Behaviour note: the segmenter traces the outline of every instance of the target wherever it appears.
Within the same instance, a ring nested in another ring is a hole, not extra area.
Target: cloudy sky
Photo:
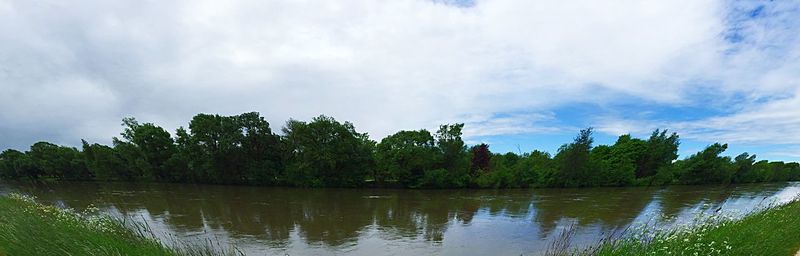
[[[153,122],[173,131],[199,112],[227,114],[258,111],[278,130],[289,117],[306,120],[323,113],[350,122],[376,140],[402,129],[434,128],[441,123],[464,122],[467,141],[490,143],[493,151],[555,150],[584,127],[596,127],[598,143],[610,143],[620,134],[646,135],[655,128],[667,128],[682,135],[681,155],[688,155],[715,141],[729,142],[731,155],[746,151],[758,154],[761,159],[800,160],[800,2],[672,0],[668,1],[568,1],[453,0],[211,1],[0,0],[0,148],[24,149],[40,139],[77,147],[82,139],[106,144],[121,131],[120,119],[131,115],[144,122]]]

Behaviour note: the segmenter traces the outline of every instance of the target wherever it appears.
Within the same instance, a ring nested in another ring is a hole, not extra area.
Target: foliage
[[[591,174],[594,178],[591,185],[614,186],[623,186],[632,184],[635,178],[635,172],[636,166],[633,159],[623,152],[624,148],[618,143],[613,146],[609,146],[603,145],[595,147],[591,152],[590,157],[590,162],[593,169]]]
[[[575,138],[573,143],[562,145],[559,150],[554,160],[556,161],[558,167],[556,176],[555,183],[550,185],[566,187],[579,187],[591,185],[591,179],[588,179],[590,170],[589,161],[589,155],[592,148],[593,138],[592,139],[593,128],[588,128],[580,131],[580,134]]]
[[[167,160],[175,153],[175,147],[174,142],[169,133],[162,128],[151,123],[140,124],[133,118],[126,118],[122,120],[125,129],[121,134],[123,139],[114,138],[114,143],[116,147],[126,148],[122,151],[128,161],[133,163],[137,170],[133,172],[137,174],[142,174],[146,177],[156,180],[168,180],[169,174],[169,170],[166,165]]]
[[[466,145],[462,138],[463,123],[451,124],[441,125],[435,135],[437,148],[438,148],[442,156],[438,166],[439,168],[447,170],[449,182],[450,186],[457,187],[462,187],[467,185],[469,178],[469,171],[468,173],[469,164],[468,155],[466,149]]]
[[[675,132],[667,136],[667,130],[662,130],[656,129],[649,138],[646,143],[646,147],[642,155],[637,158],[636,178],[648,177],[656,174],[658,169],[671,164],[674,160],[678,158],[678,147],[680,143],[679,137]]]
[[[74,148],[64,147],[45,142],[38,142],[33,145],[27,154],[38,169],[45,175],[59,179],[68,180],[90,180],[93,176],[86,168],[82,158],[81,152]]]
[[[27,178],[33,180],[38,179],[42,174],[41,169],[37,167],[27,154],[13,149],[9,149],[0,153],[0,177],[8,179],[12,179]]]
[[[289,183],[297,186],[322,187],[340,186],[345,187],[356,187],[363,184],[373,164],[372,152],[375,145],[368,137],[366,133],[358,133],[350,122],[341,123],[330,117],[324,116],[318,116],[308,123],[291,119],[284,129],[286,143],[289,147],[291,154],[287,171]]]
[[[90,144],[84,140],[82,140],[84,161],[89,172],[98,180],[104,181],[121,180],[130,180],[134,177],[129,177],[130,171],[127,170],[129,167],[119,155],[117,151],[113,148],[95,143],[96,144]]]
[[[200,181],[236,184],[259,184],[276,185],[282,183],[282,163],[283,153],[280,142],[280,138],[272,132],[268,122],[256,112],[252,112],[234,116],[225,116],[205,114],[199,114],[193,117],[189,125],[189,132],[182,128],[177,130],[177,146],[180,152],[171,163],[179,168],[186,168],[191,171],[191,179]]]
[[[676,163],[680,183],[687,184],[722,183],[729,183],[735,171],[729,157],[720,156],[727,148],[727,144],[722,144],[716,143],[709,146],[704,150]]]
[[[471,166],[470,170],[472,175],[476,175],[480,173],[487,172],[491,171],[490,165],[491,157],[491,153],[487,144],[482,143],[471,148]]]
[[[123,131],[111,146],[82,141],[81,150],[38,141],[26,152],[9,149],[0,153],[0,179],[54,180],[145,181],[265,185],[270,186],[341,187],[387,186],[413,188],[457,188],[470,187],[493,188],[613,186],[685,184],[718,184],[787,181],[800,180],[800,163],[757,161],[755,155],[744,153],[732,159],[722,155],[728,145],[716,143],[697,153],[676,162],[680,136],[658,128],[646,139],[635,138],[628,134],[621,135],[614,144],[593,146],[593,128],[582,129],[573,142],[562,145],[554,156],[542,151],[497,154],[491,152],[487,143],[468,147],[462,136],[463,123],[441,125],[434,134],[426,130],[400,131],[375,142],[365,133],[357,132],[352,123],[339,121],[323,115],[309,121],[289,120],[279,134],[274,133],[267,120],[255,111],[231,116],[200,114],[194,116],[186,128],[180,127],[173,134],[152,123],[141,123],[133,118],[122,119]]]
[[[415,186],[422,183],[421,179],[427,170],[432,170],[437,162],[441,157],[435,145],[435,141],[432,135],[425,129],[417,131],[401,131],[387,137],[377,144],[375,158],[378,165],[373,176],[380,184],[387,180],[391,180],[408,187]]]

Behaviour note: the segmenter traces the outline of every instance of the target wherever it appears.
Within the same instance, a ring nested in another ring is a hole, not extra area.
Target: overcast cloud
[[[120,132],[120,118],[130,116],[174,130],[199,112],[229,114],[257,111],[265,115],[276,131],[289,117],[305,120],[322,113],[354,122],[358,130],[369,132],[375,140],[401,129],[433,128],[445,122],[467,122],[466,135],[472,137],[551,133],[595,125],[602,134],[643,133],[654,127],[671,128],[696,141],[726,141],[758,144],[800,145],[800,49],[798,4],[787,0],[764,4],[693,0],[651,1],[429,1],[425,0],[365,1],[26,1],[0,0],[0,147],[24,148],[40,139],[75,146],[83,139],[105,143]],[[598,112],[584,120],[566,120],[559,110],[578,104],[594,106]],[[708,115],[687,118],[679,111],[666,115],[647,115],[665,109],[708,109]],[[617,104],[634,104],[642,109],[617,109]]]

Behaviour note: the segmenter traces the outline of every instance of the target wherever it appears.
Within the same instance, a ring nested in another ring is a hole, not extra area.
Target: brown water
[[[15,191],[35,195],[42,201],[79,209],[91,204],[110,214],[134,216],[138,220],[146,221],[156,233],[162,236],[172,235],[189,241],[210,238],[234,244],[249,255],[328,255],[337,254],[360,255],[502,255],[539,254],[567,225],[576,227],[575,245],[590,244],[616,229],[647,222],[662,225],[691,221],[699,214],[741,214],[770,203],[787,201],[800,194],[800,183],[783,183],[728,186],[675,186],[663,188],[641,188],[536,189],[524,190],[398,190],[376,189],[303,189],[172,184],[72,183],[45,186],[13,183],[0,183],[0,193]]]

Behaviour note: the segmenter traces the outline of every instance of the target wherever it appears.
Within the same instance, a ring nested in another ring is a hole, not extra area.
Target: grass
[[[697,224],[665,230],[640,229],[636,231],[629,231],[620,238],[603,240],[597,245],[578,251],[567,253],[563,250],[550,250],[549,255],[635,255],[780,255],[793,256],[800,248],[800,201],[793,202],[753,213],[741,219],[733,219],[714,216],[704,219]]]
[[[12,194],[5,197],[0,197],[0,256],[11,255],[177,255],[237,255],[242,254],[234,249],[221,250],[219,246],[210,243],[198,245],[175,241],[168,245],[158,240],[147,227],[136,222],[117,219],[106,216],[96,214],[96,209],[85,212],[77,212],[71,209],[63,209],[35,202],[33,198],[16,194]]]
[[[173,241],[169,245],[155,238],[151,230],[137,222],[116,219],[96,214],[96,209],[82,212],[36,203],[33,198],[15,194],[0,198],[0,256],[15,255],[185,255],[242,255],[235,248],[225,249],[218,242],[206,241],[202,245]],[[739,219],[733,219],[714,216],[704,219],[697,224],[666,230],[640,229],[629,231],[620,238],[605,239],[596,245],[582,250],[568,250],[571,233],[566,231],[548,250],[547,255],[763,255],[780,255],[793,256],[800,248],[800,200],[760,211]]]

